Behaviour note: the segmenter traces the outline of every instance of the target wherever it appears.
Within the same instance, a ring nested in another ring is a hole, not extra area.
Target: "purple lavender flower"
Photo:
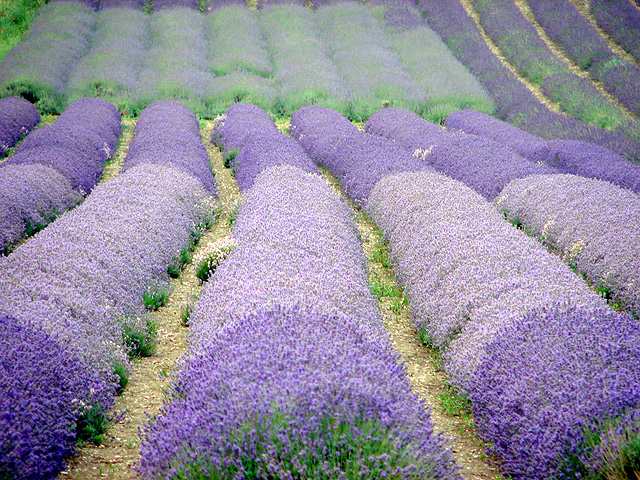
[[[145,0],[99,0],[99,8],[101,12],[109,8],[126,8],[131,9],[142,10],[145,5]]]
[[[595,18],[598,25],[602,29],[635,58],[636,62],[640,62],[640,41],[639,37],[640,29],[640,13],[637,8],[627,2],[615,2],[600,0],[595,0],[590,5],[590,10]]]
[[[263,109],[251,103],[239,103],[230,106],[222,117],[217,120],[216,127],[212,137],[212,142],[222,147],[227,152],[234,150],[239,150],[248,142],[255,133],[265,131],[270,135],[279,132],[270,115]]]
[[[156,12],[167,9],[178,8],[187,8],[195,10],[199,10],[200,6],[200,2],[197,0],[154,0],[153,5],[154,11]]]
[[[7,153],[20,139],[31,131],[40,121],[40,115],[35,106],[26,100],[18,97],[9,97],[0,100],[0,158],[4,157]]]
[[[174,385],[171,397],[149,427],[143,431],[142,458],[139,470],[144,479],[186,474],[214,475],[220,478],[370,478],[416,478],[461,479],[440,435],[434,434],[427,410],[410,388],[397,354],[392,349],[387,338],[379,336],[379,331],[362,322],[301,307],[275,307],[240,318],[212,334],[202,351],[188,358]]]
[[[87,412],[93,408],[105,413],[112,406],[115,387],[102,381],[97,374],[76,358],[60,343],[29,322],[22,322],[0,313],[0,432],[0,477],[20,479],[52,478],[64,468],[64,460],[74,452],[78,433],[78,423]]]
[[[552,305],[546,309],[532,311],[519,321],[503,329],[486,350],[486,356],[477,372],[468,391],[480,435],[493,444],[492,451],[500,457],[507,473],[518,479],[581,478],[590,472],[590,452],[585,444],[585,433],[591,430],[598,434],[598,422],[637,413],[640,406],[640,373],[637,366],[640,361],[640,324],[605,307],[595,312],[574,308],[567,311]]]
[[[512,181],[495,201],[497,207],[510,221],[519,223],[531,235],[543,241],[546,246],[555,251],[568,263],[573,266],[598,288],[608,299],[621,304],[637,315],[640,315],[640,261],[638,257],[640,246],[640,232],[638,232],[640,201],[637,195],[604,181],[588,179],[571,175],[528,176],[528,178]]]
[[[410,151],[414,152],[419,149],[426,150],[432,145],[439,143],[450,136],[450,133],[440,126],[424,119],[409,110],[394,108],[386,108],[379,111],[370,116],[366,123],[366,132],[392,139]]]

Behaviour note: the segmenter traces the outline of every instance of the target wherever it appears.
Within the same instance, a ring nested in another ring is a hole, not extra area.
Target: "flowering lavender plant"
[[[100,12],[111,8],[120,8],[133,9],[142,11],[145,6],[145,0],[99,0],[99,6]]]
[[[388,339],[366,323],[301,307],[275,307],[240,318],[212,334],[202,350],[187,359],[161,412],[143,432],[142,459],[139,469],[143,479],[168,478],[295,478],[344,479],[414,478],[461,479],[440,435],[434,435],[427,409],[411,390],[397,355],[391,348]]]
[[[18,97],[8,97],[0,100],[0,158],[4,157],[8,152],[18,141],[32,130],[40,121],[40,115],[35,106],[26,100]]]
[[[278,130],[270,115],[264,110],[256,105],[249,103],[239,103],[231,106],[227,109],[224,115],[216,120],[216,127],[212,137],[212,142],[223,148],[225,152],[242,149],[256,134],[265,135],[263,134],[273,135],[277,134]]]
[[[626,2],[611,2],[600,0],[595,0],[590,5],[590,10],[599,26],[629,53],[633,56],[636,62],[640,62],[640,41],[639,37],[640,27],[640,14],[636,8]]]
[[[154,11],[157,12],[168,9],[179,8],[187,8],[199,11],[200,7],[200,3],[199,0],[154,0],[153,5]]]
[[[446,130],[439,125],[426,120],[414,113],[408,110],[396,108],[386,108],[379,111],[370,116],[366,123],[366,132],[392,139],[407,149],[411,152],[416,152],[416,150],[426,150],[432,145],[439,143],[451,135]]]
[[[528,178],[512,181],[495,200],[496,207],[512,222],[518,222],[529,234],[538,238],[586,277],[607,298],[626,307],[636,315],[640,317],[640,265],[638,257],[640,246],[640,233],[638,229],[640,201],[637,195],[604,181],[588,179],[571,175],[528,176]]]

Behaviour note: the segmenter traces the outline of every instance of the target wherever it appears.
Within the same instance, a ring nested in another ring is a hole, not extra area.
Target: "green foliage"
[[[157,321],[150,317],[145,318],[145,328],[140,328],[139,322],[126,322],[123,326],[123,344],[128,347],[128,352],[130,357],[148,357],[153,354],[157,345],[158,327]]]
[[[143,295],[143,301],[146,308],[151,311],[156,311],[161,307],[165,305],[168,300],[168,293],[163,290],[150,290]]]
[[[448,415],[457,416],[471,416],[471,402],[463,393],[459,393],[452,387],[447,385],[446,390],[439,396],[442,412]]]
[[[189,303],[190,304],[183,305],[181,311],[181,325],[186,327],[189,326],[189,322],[191,314],[193,310],[193,304]]]
[[[220,263],[235,247],[231,246],[227,247],[224,247],[213,251],[207,254],[198,267],[196,274],[197,278],[202,282],[206,282],[213,274]]]
[[[373,253],[371,257],[371,261],[379,263],[386,269],[390,269],[391,265],[389,262],[388,251],[387,247],[383,244],[379,244],[376,249]]]
[[[0,2],[0,62],[9,50],[19,43],[23,33],[27,30],[36,10],[46,3],[46,0],[4,0]]]
[[[385,284],[379,276],[375,276],[372,282],[369,283],[369,287],[371,292],[379,299],[383,297],[398,297],[402,298],[402,291],[397,287],[390,285]]]
[[[109,423],[109,419],[106,414],[100,406],[95,405],[85,412],[78,418],[76,426],[77,439],[79,443],[86,442],[91,442],[99,446],[104,441],[103,435],[107,430]]]
[[[229,151],[224,155],[224,166],[227,168],[231,168],[232,164],[233,161],[239,152],[239,149],[233,149]]]
[[[126,368],[123,364],[118,363],[113,366],[114,373],[118,378],[118,383],[119,385],[116,394],[118,395],[122,394],[127,385],[129,380],[128,376],[128,372]]]
[[[409,303],[406,297],[402,296],[401,298],[395,298],[390,308],[396,315],[401,315],[404,307],[408,307]]]

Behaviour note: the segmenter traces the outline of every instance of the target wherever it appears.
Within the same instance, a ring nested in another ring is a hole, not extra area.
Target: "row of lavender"
[[[200,116],[211,116],[224,112],[232,103],[245,99],[281,116],[288,116],[303,105],[315,103],[338,109],[352,119],[363,120],[385,105],[401,106],[420,112],[437,122],[456,109],[469,107],[490,113],[493,109],[493,101],[472,76],[452,56],[437,36],[425,26],[417,10],[410,7],[371,7],[355,2],[343,2],[321,8],[316,12],[298,5],[276,5],[257,13],[238,5],[219,8],[206,15],[189,8],[174,8],[149,15],[132,8],[110,8],[97,12],[71,1],[50,4],[43,7],[24,40],[2,62],[0,82],[5,94],[16,94],[32,99],[42,112],[59,112],[68,101],[80,97],[97,96],[113,102],[122,113],[135,114],[155,99],[178,99]],[[400,24],[386,15],[388,8],[403,8],[404,21]]]
[[[160,415],[145,429],[140,470],[143,478],[327,478],[460,478],[441,437],[434,434],[427,410],[412,391],[384,330],[375,300],[368,289],[366,261],[359,243],[351,211],[321,178],[298,144],[279,133],[268,114],[249,104],[230,108],[216,130],[215,140],[228,152],[239,150],[234,162],[245,194],[232,231],[238,245],[204,285],[190,319],[190,349]],[[260,144],[282,144],[275,153]]]
[[[391,247],[391,257],[411,305],[417,329],[422,331],[425,339],[443,352],[444,366],[453,384],[470,397],[480,434],[491,443],[507,472],[518,478],[555,478],[584,476],[613,469],[624,471],[624,456],[640,432],[640,375],[635,367],[640,359],[640,326],[629,315],[616,313],[556,256],[552,255],[539,243],[508,224],[499,211],[485,200],[495,195],[482,186],[484,198],[460,182],[433,171],[432,166],[468,181],[485,170],[490,141],[477,143],[483,148],[457,148],[457,138],[473,137],[444,133],[438,125],[420,125],[427,139],[422,145],[425,163],[412,170],[396,154],[377,159],[387,165],[387,174],[370,173],[367,134],[354,130],[347,134],[348,123],[336,113],[312,106],[297,112],[291,119],[291,131],[315,160],[323,163],[342,179],[348,194],[353,195],[349,185],[358,176],[380,178],[368,193],[353,196],[379,225]],[[565,178],[581,178],[554,174],[532,175],[537,167],[524,168],[527,161],[513,152],[507,155],[514,167],[507,169],[513,179],[503,191],[516,209],[526,204],[518,201],[513,191],[530,191],[548,180],[544,193],[551,197],[562,191]],[[606,193],[616,198],[599,200],[605,211],[590,210],[595,216],[587,244],[599,238],[598,224],[623,198],[637,223],[638,200],[636,195],[607,183]],[[620,229],[607,245],[617,244],[616,252],[628,246],[637,253],[638,229],[615,218],[613,229]],[[406,141],[415,141],[416,128],[402,129],[402,120],[387,126],[373,118],[367,128]],[[624,268],[629,256],[618,257],[617,266],[612,254],[607,267]],[[585,208],[576,201],[564,217],[577,216]],[[493,141],[494,155],[505,154],[505,146]],[[539,195],[526,203],[532,209],[544,202]],[[497,184],[505,180],[495,171],[486,172]],[[628,285],[637,297],[637,277]],[[346,172],[339,159],[346,158],[351,164]],[[430,155],[440,144],[445,146],[434,156]],[[478,163],[468,166],[470,158]]]
[[[599,128],[566,115],[554,113],[537,99],[501,62],[487,46],[475,23],[460,3],[446,0],[418,1],[422,11],[426,14],[426,23],[437,32],[458,60],[462,62],[490,93],[496,102],[496,113],[498,117],[531,133],[544,138],[580,139],[604,146],[629,158],[637,159],[640,145],[635,136],[633,127],[630,132],[623,124],[621,129],[615,131]],[[585,112],[591,109],[591,97],[578,99],[584,103]]]
[[[1,360],[0,365],[0,452],[0,472],[8,478],[52,478],[63,468],[65,459],[73,452],[78,439],[99,438],[109,420],[115,394],[125,387],[130,368],[129,356],[151,350],[154,341],[155,321],[145,307],[144,296],[168,288],[168,270],[182,250],[191,246],[195,232],[214,217],[214,201],[201,180],[182,170],[185,160],[177,166],[150,157],[148,163],[139,158],[119,176],[94,188],[81,205],[66,213],[0,261]],[[178,104],[150,106],[150,117],[162,110],[166,117],[162,124],[141,120],[138,155],[152,128],[163,129],[172,137],[184,136],[188,122],[198,130],[198,123],[193,113],[181,111]],[[182,151],[196,166],[202,159],[196,147],[193,153]]]
[[[59,215],[79,203],[96,185],[106,160],[113,154],[121,132],[121,117],[113,105],[101,99],[86,98],[75,101],[51,124],[37,129],[27,136],[8,159],[0,165],[0,253],[7,253],[21,239],[38,231]]]

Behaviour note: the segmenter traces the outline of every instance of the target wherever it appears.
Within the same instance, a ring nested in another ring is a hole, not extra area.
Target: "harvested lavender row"
[[[23,40],[9,52],[0,64],[0,96],[14,95],[23,97],[34,103],[41,113],[60,113],[66,104],[65,93],[67,78],[73,65],[88,51],[95,23],[95,12],[77,2],[53,2],[40,8]]]
[[[148,163],[156,165],[170,165],[192,175],[200,181],[206,190],[216,196],[216,184],[212,173],[206,148],[202,142],[198,119],[188,108],[178,102],[167,100],[159,100],[152,103],[142,111],[137,122],[133,139],[124,162],[125,170],[144,163]]]
[[[371,193],[364,209],[380,228],[391,247],[391,259],[411,305],[416,329],[424,333],[434,347],[445,348],[445,368],[454,384],[465,389],[472,375],[486,354],[485,347],[502,327],[517,321],[530,309],[549,305],[557,301],[564,302],[568,307],[577,305],[593,308],[607,305],[603,299],[588,288],[587,284],[556,256],[550,253],[538,242],[511,226],[492,205],[471,189],[438,173],[416,172],[390,176],[381,180]]]
[[[463,133],[450,133],[406,110],[386,109],[371,116],[367,123],[367,131],[379,132],[413,152],[418,153],[425,163],[450,177],[461,181],[475,190],[489,200],[495,198],[505,186],[513,179],[535,174],[554,173],[554,169],[530,162],[502,144],[489,139]],[[390,127],[384,126],[387,119],[390,123]]]
[[[104,100],[93,98],[82,98],[69,105],[53,124],[39,128],[26,137],[16,150],[15,154],[6,160],[5,164],[39,163],[56,169],[66,177],[74,188],[86,194],[92,190],[98,181],[106,160],[114,154],[121,131],[121,117],[114,105]]]
[[[36,163],[31,164],[11,165],[4,164],[0,166],[0,254],[7,254],[12,247],[26,236],[32,235],[53,220],[60,214],[76,205],[83,199],[83,195],[72,187],[68,180],[56,169]]]
[[[407,171],[433,170],[432,168],[416,158],[400,145],[386,138],[362,132],[337,112],[318,106],[308,106],[300,109],[291,118],[291,133],[301,144],[307,153],[317,164],[327,168],[339,179],[348,197],[360,206],[365,202],[371,190],[380,179],[387,175]]]
[[[640,230],[640,197],[607,182],[568,175],[536,176],[512,181],[494,202],[508,220],[522,226],[527,233],[539,239],[581,273],[609,299],[622,305],[640,317]]]
[[[304,105],[317,104],[336,109],[344,109],[348,94],[348,89],[336,66],[329,57],[329,49],[327,43],[321,36],[321,26],[317,21],[317,14],[300,5],[288,4],[266,8],[261,15],[261,22],[274,63],[274,81],[278,88],[278,98],[274,110],[278,116],[287,117]]]
[[[82,414],[89,410],[87,422],[106,416],[105,401],[111,405],[118,383],[122,384],[129,370],[127,353],[139,349],[152,339],[150,319],[144,312],[143,296],[168,286],[167,267],[192,238],[189,230],[212,216],[210,198],[196,179],[174,168],[154,165],[141,165],[96,188],[83,204],[68,212],[0,262],[0,312],[47,334],[58,344],[64,346],[64,355],[80,365],[84,372],[79,378],[90,378],[99,403],[84,405],[78,400],[78,408],[70,418],[58,419],[63,424],[76,424],[79,431],[83,425]],[[39,464],[51,461],[46,449],[37,449],[33,442],[59,426],[38,422],[19,443],[12,444],[10,448],[31,450],[29,462]],[[60,455],[74,448],[76,436],[61,438]],[[19,390],[14,400],[24,404],[33,390]],[[66,396],[49,399],[54,405],[67,400]],[[58,374],[73,375],[72,368]],[[23,362],[17,366],[26,370],[29,364]],[[61,469],[59,462],[50,468]],[[66,406],[60,413],[69,412]]]
[[[435,32],[423,24],[421,14],[412,6],[403,4],[386,6],[383,10],[387,36],[391,46],[402,62],[402,66],[421,90],[427,94],[427,107],[422,116],[439,124],[452,112],[465,107],[491,114],[495,108],[494,101],[471,73],[457,60]]]
[[[133,99],[139,111],[156,99],[178,99],[199,116],[207,114],[206,100],[209,94],[209,89],[214,76],[210,71],[206,53],[209,49],[204,17],[198,10],[182,7],[159,10],[150,17],[150,43],[140,75],[138,89]]]
[[[605,89],[619,99],[621,103],[636,115],[640,114],[640,94],[637,87],[640,83],[640,69],[635,65],[613,54],[607,44],[569,0],[563,0],[554,2],[553,6],[542,0],[533,0],[528,3],[537,20],[545,30],[549,37],[560,44],[566,54],[582,68],[587,70],[592,77],[601,82]],[[638,26],[637,34],[640,34],[640,12],[636,13]],[[616,7],[616,14],[620,15],[620,10]],[[629,9],[634,10],[627,5]]]
[[[67,94],[70,100],[88,96],[99,97],[114,103],[118,109],[131,115],[135,113],[131,100],[132,94],[136,91],[140,74],[149,43],[149,16],[140,9],[107,7],[101,6],[101,10],[96,16],[96,30],[89,51],[75,66],[70,76],[67,87]]]
[[[207,476],[213,478],[293,478],[336,479],[422,478],[462,480],[441,436],[434,434],[428,411],[412,391],[397,354],[379,330],[365,322],[300,306],[276,307],[244,316],[211,333],[201,350],[187,359],[161,412],[144,431],[139,470],[143,479]],[[325,280],[317,275],[315,285]]]
[[[14,147],[18,141],[32,130],[40,121],[40,114],[33,104],[26,100],[19,97],[8,97],[0,100],[0,158],[4,157],[12,147]]]
[[[634,454],[640,429],[640,373],[637,367],[640,362],[640,324],[605,307],[596,311],[552,306],[546,309],[530,312],[518,322],[506,327],[486,349],[486,356],[477,371],[469,390],[475,422],[482,437],[493,443],[492,451],[503,459],[503,467],[513,479],[602,478],[612,475],[626,479],[629,472],[637,471]]]
[[[260,174],[251,189],[247,191],[234,223],[233,235],[238,244],[202,289],[199,302],[191,315],[190,326],[192,348],[205,343],[214,331],[231,320],[263,308],[278,305],[310,305],[326,313],[339,313],[382,328],[376,301],[368,289],[366,261],[358,240],[352,214],[348,208],[321,178],[289,164],[269,168]]]
[[[266,135],[273,136],[279,132],[271,116],[266,111],[255,105],[250,103],[240,103],[232,105],[228,108],[223,116],[216,120],[216,127],[212,137],[212,142],[224,149],[225,153],[241,150],[253,138]]]
[[[403,69],[401,60],[394,51],[381,23],[373,14],[371,8],[358,2],[344,1],[319,8],[315,16],[324,40],[330,49],[332,58],[349,91],[347,116],[352,120],[362,121],[384,106],[399,106],[415,110],[423,109],[427,100],[426,94]]]
[[[24,322],[0,313],[0,430],[2,434],[0,438],[0,475],[4,478],[20,479],[37,478],[52,478],[64,468],[64,459],[72,455],[82,428],[75,420],[88,416],[91,407],[95,406],[101,411],[106,411],[113,406],[113,391],[97,375],[78,360],[64,345],[28,322]]]
[[[604,146],[631,159],[639,159],[640,144],[623,134],[591,126],[566,115],[556,114],[538,101],[534,96],[500,61],[489,49],[474,22],[466,13],[459,1],[439,0],[420,0],[419,5],[426,15],[426,21],[443,39],[454,54],[479,80],[495,99],[499,117],[533,134],[546,138],[579,139]]]
[[[614,39],[620,46],[634,57],[637,63],[640,63],[640,12],[634,6],[622,1],[616,2],[612,2],[600,0],[593,0],[590,4],[590,10],[594,17],[599,27]]]

